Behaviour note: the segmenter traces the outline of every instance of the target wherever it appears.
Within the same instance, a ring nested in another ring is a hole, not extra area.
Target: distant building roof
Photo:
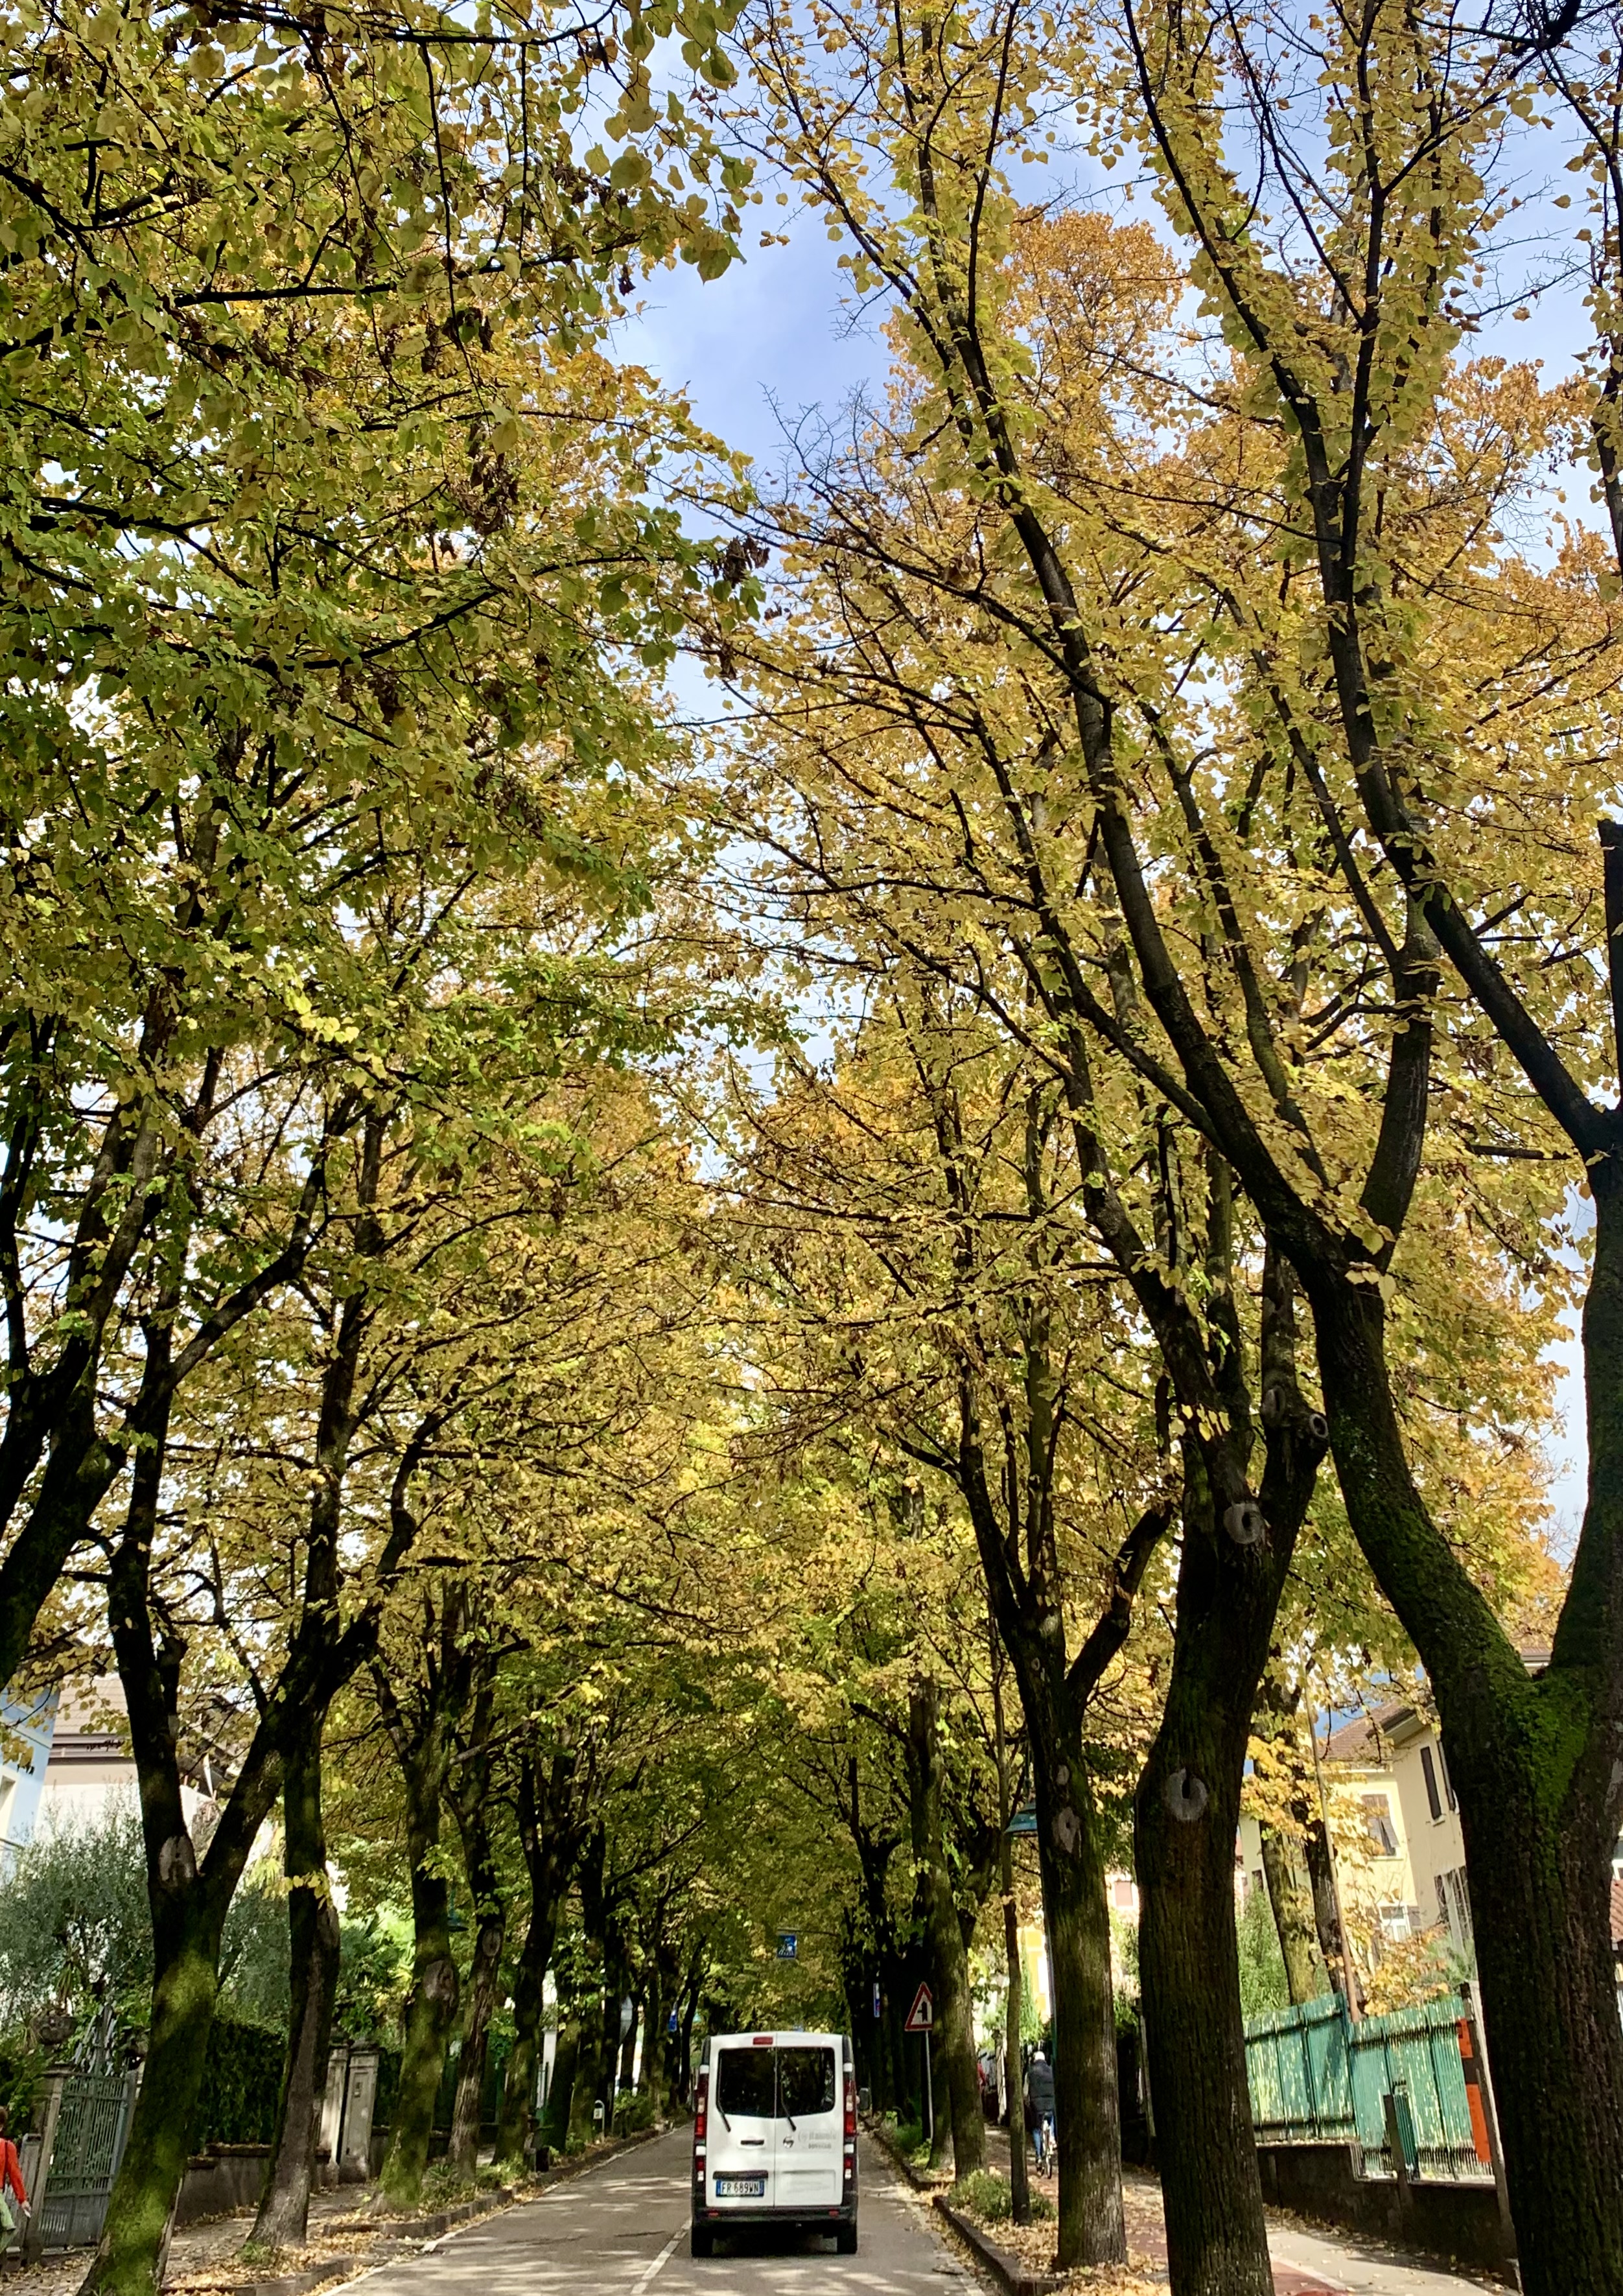
[[[1324,1748],[1324,1758],[1332,1762],[1357,1766],[1379,1765],[1384,1754],[1381,1741],[1394,1735],[1405,1723],[1416,1718],[1414,1708],[1406,1701],[1394,1701],[1376,1709],[1373,1714],[1357,1715],[1332,1733]]]
[[[1325,1760],[1357,1767],[1379,1766],[1385,1758],[1384,1739],[1404,1744],[1419,1731],[1437,1727],[1435,1717],[1421,1710],[1413,1700],[1400,1699],[1387,1702],[1372,1711],[1357,1715],[1331,1734],[1323,1749]],[[1538,1674],[1547,1666],[1551,1654],[1548,1645],[1523,1645],[1518,1653],[1529,1674]]]

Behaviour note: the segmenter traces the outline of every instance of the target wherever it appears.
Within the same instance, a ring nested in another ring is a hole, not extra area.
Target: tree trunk
[[[604,2011],[602,1996],[591,1993],[580,2005],[580,2035],[567,2123],[567,2144],[571,2152],[589,2145],[595,2133],[594,2108],[601,2097],[601,2076],[603,2044]]]
[[[1060,2267],[1126,2261],[1111,1942],[1103,1852],[1078,1722],[1032,1733],[1039,1855],[1053,1991],[1055,2114],[1060,2194],[1058,2253]]]
[[[1250,1726],[1287,1573],[1325,1446],[1324,1421],[1308,1412],[1295,1385],[1293,1287],[1285,1264],[1270,1253],[1263,1269],[1261,1420],[1269,1433],[1258,1500],[1261,1537],[1242,1539],[1230,1526],[1233,1490],[1242,1488],[1251,1440],[1236,1347],[1215,1366],[1229,1404],[1223,1434],[1184,1437],[1181,1546],[1173,1662],[1164,1713],[1135,1796],[1135,1849],[1141,1896],[1140,1966],[1172,2285],[1177,2296],[1273,2296],[1274,2283],[1251,2121],[1239,1979],[1234,1887],[1234,1845]]]
[[[559,2027],[552,2080],[540,2131],[541,2140],[552,2150],[561,2153],[569,2143],[570,2109],[577,2077],[580,2052],[581,2027],[578,2017],[571,2016]],[[533,2098],[533,2074],[530,2093]]]
[[[503,1911],[497,1903],[479,1927],[469,1985],[448,2155],[453,2169],[463,2177],[472,2176],[476,2170],[481,2121],[481,2107],[488,2052],[488,2030],[498,1989],[505,1930]]]
[[[1313,1914],[1319,1950],[1332,1988],[1343,1998],[1352,2017],[1361,2017],[1364,2012],[1363,1995],[1341,1927],[1332,1850],[1324,1819],[1316,1813],[1309,1818],[1303,1834],[1303,1850],[1311,1888]]]
[[[913,1844],[923,1900],[926,1935],[935,1983],[935,2028],[931,2039],[948,2104],[956,2177],[962,2178],[985,2167],[985,2125],[980,2109],[972,2023],[972,2004],[966,1952],[947,1859],[942,1799],[943,1768],[937,1685],[929,1678],[916,1682],[910,1692],[907,1742]]]
[[[339,1972],[340,1928],[328,1874],[321,1792],[321,1731],[319,1726],[290,1757],[284,1776],[284,1868],[289,1883],[290,2033],[276,2131],[252,2237],[254,2243],[274,2250],[304,2245],[328,2067],[332,2015]]]
[[[1020,1955],[1018,1911],[1015,1900],[1012,1847],[1011,1833],[1012,1802],[1002,1691],[1004,1659],[995,1621],[988,1615],[991,1652],[991,1685],[995,1729],[994,1748],[997,1781],[999,1828],[999,1874],[1003,1904],[1006,1980],[1004,2033],[1004,2081],[1008,2097],[1012,2217],[1016,2224],[1026,2225],[1030,2219],[1028,2148],[1024,2141],[1021,2037],[1023,2016],[1023,1974]]]
[[[515,2040],[507,2065],[496,2148],[498,2161],[517,2162],[528,2159],[535,2141],[535,2096],[545,2005],[545,1980],[555,1948],[559,1911],[581,1843],[577,1754],[573,1748],[561,1747],[553,1752],[544,1792],[534,1751],[527,1750],[521,1762],[518,1803],[519,1833],[529,1884],[529,1919],[515,1972],[513,2000]],[[569,2133],[566,2120],[548,2142],[561,2149]]]
[[[598,2052],[598,2099],[602,2104],[602,2129],[605,2136],[611,2134],[617,2092],[621,2038],[620,2019],[627,1985],[627,1958],[618,1923],[611,1925],[604,1940],[604,1986]]]
[[[418,2201],[430,2149],[435,2106],[458,2003],[459,1980],[450,1945],[448,1887],[440,1876],[416,1865],[412,1878],[414,1942],[413,1986],[408,2005],[398,2100],[390,2143],[381,2181],[387,2202],[396,2209],[408,2209]]]
[[[200,2134],[196,2124],[205,2063],[216,2005],[224,1906],[198,1882],[189,1836],[180,1835],[148,1886],[153,1904],[154,1972],[149,2047],[126,2147],[95,2254],[82,2284],[82,2296],[153,2296],[161,2281],[173,2210],[187,2163]]]
[[[1300,2005],[1330,1990],[1318,1940],[1313,1897],[1303,1851],[1296,1838],[1265,1822],[1259,1828],[1264,1874],[1292,2004]]]
[[[632,2002],[632,2019],[620,2044],[617,2083],[617,2095],[632,2091],[637,2040],[645,2011],[645,1999],[640,1996],[634,1996]]]
[[[1609,1889],[1623,1775],[1613,1742],[1623,1683],[1623,1606],[1613,1589],[1623,1526],[1591,1519],[1623,1513],[1623,1191],[1605,1167],[1594,1174],[1597,1221],[1594,1263],[1584,1319],[1590,1463],[1589,1501],[1580,1553],[1546,1675],[1532,1680],[1481,1601],[1448,1570],[1423,1568],[1436,1534],[1410,1477],[1389,1388],[1380,1301],[1373,1286],[1324,1283],[1313,1299],[1335,1453],[1351,1523],[1426,1665],[1435,1689],[1463,1832],[1482,1999],[1523,2286],[1529,2296],[1623,2296],[1623,2046],[1611,1950]]]
[[[431,2143],[434,2109],[458,2004],[459,1979],[451,1948],[448,1883],[437,1866],[448,1739],[446,1718],[432,1710],[414,1745],[397,1737],[406,1789],[414,1926],[414,1969],[394,2124],[381,2180],[385,2198],[397,2210],[414,2206],[419,2196]],[[390,1697],[389,1707],[399,1729],[399,1710]]]

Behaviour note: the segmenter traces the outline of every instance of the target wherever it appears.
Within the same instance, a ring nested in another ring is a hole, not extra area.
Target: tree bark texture
[[[931,1678],[915,1681],[909,1696],[907,1745],[912,1835],[935,1995],[935,2024],[932,2045],[947,2100],[956,2176],[962,2177],[985,2167],[985,2135],[979,2093],[967,1956],[947,1861],[943,1809],[943,1763],[937,1684]],[[946,2133],[938,2126],[938,2144]]]
[[[544,1784],[537,1756],[528,1749],[521,1761],[518,1802],[519,1833],[529,1886],[529,1919],[515,1971],[513,1999],[515,2041],[507,2065],[496,2149],[499,2161],[521,2161],[535,2143],[534,2096],[542,2046],[545,1980],[553,1956],[560,1909],[580,1849],[582,1792],[586,1784],[574,1750],[561,1747],[553,1753]],[[567,2120],[553,2142],[561,2148],[568,2135]]]
[[[152,1901],[154,1971],[149,2046],[126,2147],[98,2245],[82,2286],[85,2296],[152,2296],[161,2279],[174,2206],[197,2135],[196,2120],[218,1987],[219,1952],[225,1906],[197,1883],[189,1836],[178,1836],[162,1874],[148,1876]]]
[[[1004,2082],[1007,2093],[1010,2138],[1012,2210],[1014,2222],[1025,2226],[1030,2219],[1029,2149],[1024,2142],[1022,2070],[1021,2045],[1023,2013],[1023,1973],[1020,1953],[1018,1910],[1015,1898],[1012,1840],[1009,1830],[1012,1814],[1002,1688],[1004,1660],[996,1624],[988,1616],[995,1736],[994,1750],[997,1777],[999,1833],[998,1846],[1006,1977],[1004,2033]]]
[[[486,1644],[474,1654],[470,1671],[471,1709],[465,1734],[460,1729],[447,1786],[458,1828],[476,1925],[473,1952],[465,1986],[463,2031],[447,2157],[456,2174],[471,2177],[477,2165],[490,2021],[498,1997],[506,1934],[506,1913],[489,1823],[496,1660],[494,1644]]]
[[[340,1955],[340,1927],[328,1874],[321,1792],[320,1729],[294,1751],[286,1765],[283,1785],[284,1867],[289,1888],[290,2032],[277,2124],[252,2240],[268,2249],[302,2246],[306,2239],[322,2108],[324,2099]]]
[[[481,2125],[481,2106],[488,2054],[489,2026],[497,1995],[505,1932],[504,1917],[499,1904],[479,1924],[471,1968],[466,1983],[463,2030],[453,2110],[453,2122],[447,2156],[454,2169],[465,2177],[472,2175],[476,2167]]]
[[[1074,2263],[1126,2262],[1126,2237],[1120,2174],[1120,2139],[1111,1945],[1104,1856],[1079,1726],[1069,1717],[1041,1734],[1032,1731],[1040,1868],[1053,1975],[1056,2140],[1061,2187],[1059,2253],[1062,2269]]]
[[[1331,1989],[1318,1941],[1313,1898],[1304,1850],[1294,1836],[1264,1821],[1259,1829],[1264,1874],[1292,2004],[1299,2005],[1322,1996]]]
[[[1452,1572],[1430,1569],[1432,1530],[1409,1476],[1388,1382],[1380,1303],[1326,1284],[1314,1301],[1335,1452],[1351,1522],[1419,1650],[1433,1684],[1464,1837],[1483,2009],[1523,2285],[1529,2296],[1623,2296],[1623,2054],[1609,1920],[1611,1864],[1622,1795],[1623,1607],[1606,1554],[1623,1550],[1623,1519],[1592,1538],[1589,1518],[1548,1670],[1532,1679],[1481,1603],[1461,1592]],[[1584,1320],[1590,1456],[1590,1509],[1623,1518],[1623,1188],[1597,1176],[1595,1258]],[[1586,1541],[1592,1554],[1587,1584],[1579,1575]]]
[[[1266,1453],[1257,1503],[1249,1518],[1240,1511],[1253,1437],[1235,1317],[1220,1314],[1221,1292],[1214,1286],[1212,1384],[1227,1406],[1220,1428],[1209,1412],[1184,1439],[1182,1535],[1172,1668],[1165,1707],[1135,1796],[1135,1852],[1141,1895],[1140,1965],[1172,2285],[1177,2296],[1273,2296],[1274,2282],[1250,2116],[1235,1927],[1234,1844],[1251,1722],[1289,1568],[1325,1447],[1327,1429],[1299,1396],[1295,1375],[1293,1287],[1286,1264],[1270,1254],[1264,1267],[1260,1386]]]
[[[581,2024],[578,2016],[571,2015],[561,2021],[558,2032],[552,2081],[539,2128],[539,2139],[553,2151],[562,2153],[570,2139],[570,2110],[575,2089],[581,2046]]]
[[[443,1802],[450,1752],[449,1673],[460,1621],[459,1608],[449,1594],[440,1624],[441,1663],[432,1673],[428,1694],[416,1714],[407,1717],[379,1669],[374,1669],[381,1704],[399,1761],[405,1792],[414,1929],[413,1973],[394,2124],[381,2180],[387,2202],[395,2209],[412,2207],[418,2198],[430,2149],[434,2108],[458,2005],[460,1984],[451,1943],[449,1885],[439,1867]]]

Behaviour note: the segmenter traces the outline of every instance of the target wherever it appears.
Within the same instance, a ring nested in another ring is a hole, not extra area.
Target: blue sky
[[[844,281],[823,227],[809,217],[786,226],[791,245],[753,250],[718,280],[704,284],[690,266],[654,273],[645,286],[641,314],[619,332],[621,354],[689,392],[695,415],[725,439],[770,467],[782,453],[782,433],[773,401],[789,419],[816,405],[832,414],[857,387],[881,384],[887,360],[878,316],[853,332],[840,307]],[[778,228],[783,210],[766,207],[746,210],[746,235],[757,235],[764,217]]]

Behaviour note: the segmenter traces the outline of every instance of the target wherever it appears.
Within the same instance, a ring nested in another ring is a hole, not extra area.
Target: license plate
[[[715,2180],[716,2197],[764,2197],[766,2187],[765,2176],[726,2176],[717,2175]]]

